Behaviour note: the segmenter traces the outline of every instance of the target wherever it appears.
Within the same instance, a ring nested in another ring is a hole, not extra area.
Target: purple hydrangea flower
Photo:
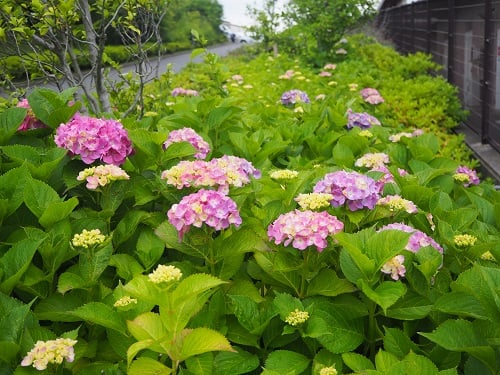
[[[210,151],[210,145],[199,135],[191,128],[186,127],[178,130],[174,130],[170,132],[167,139],[163,144],[163,148],[166,150],[172,143],[183,142],[189,142],[198,152],[194,156],[199,159],[204,159]]]
[[[125,129],[120,122],[112,119],[103,119],[84,116],[77,113],[68,123],[60,125],[56,130],[55,141],[56,145],[60,147],[68,150],[74,155],[79,155],[84,163],[90,164],[97,160],[100,160],[107,164],[119,165],[124,163],[127,156],[133,153],[132,144]]]
[[[456,170],[454,175],[454,179],[459,182],[462,182],[464,187],[467,187],[473,185],[477,185],[481,182],[475,171],[465,166],[459,166]]]
[[[373,126],[377,126],[381,125],[380,121],[376,118],[372,116],[365,112],[359,113],[354,112],[349,108],[347,112],[348,118],[347,128],[350,129],[354,127],[359,127],[363,129],[369,128]]]
[[[343,230],[344,224],[335,217],[325,211],[319,212],[294,210],[294,211],[281,215],[268,227],[268,237],[277,244],[283,243],[284,247],[290,244],[296,249],[303,250],[310,246],[316,246],[318,252],[322,251],[326,248],[328,237]]]
[[[365,207],[373,210],[380,197],[380,190],[382,185],[377,183],[374,179],[359,173],[355,172],[338,171],[325,175],[323,179],[316,183],[313,189],[314,193],[328,193],[334,195],[330,205],[336,207],[341,206],[346,203],[351,211],[359,210]]]
[[[203,223],[217,230],[221,230],[227,228],[232,224],[239,226],[242,222],[236,203],[230,198],[224,194],[218,191],[201,189],[197,192],[183,197],[180,203],[173,205],[167,213],[168,220],[178,231],[180,241],[186,232],[193,226],[200,228]]]
[[[393,223],[385,226],[379,229],[378,232],[391,229],[398,230],[408,233],[413,233],[410,237],[407,245],[405,248],[408,250],[416,253],[423,247],[431,246],[432,247],[441,253],[443,253],[443,248],[433,239],[427,235],[423,232],[405,224],[401,223]]]
[[[298,103],[310,103],[310,99],[306,93],[300,90],[294,89],[292,89],[292,90],[284,92],[281,97],[281,103],[284,105],[290,105]]]

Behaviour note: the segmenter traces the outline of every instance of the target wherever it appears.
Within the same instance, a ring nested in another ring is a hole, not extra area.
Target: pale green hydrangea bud
[[[477,241],[477,237],[467,234],[462,234],[458,235],[454,235],[454,243],[459,247],[466,247],[473,246]]]
[[[296,178],[298,176],[298,172],[296,171],[286,169],[284,170],[279,170],[271,171],[269,176],[273,179],[282,180],[287,180]]]
[[[114,303],[114,306],[117,307],[125,307],[131,304],[137,304],[137,299],[133,298],[132,298],[129,296],[123,296]]]
[[[338,374],[337,370],[333,367],[323,367],[320,371],[319,375],[336,375]]]
[[[150,281],[157,284],[164,282],[177,281],[182,277],[182,272],[177,267],[170,265],[159,265],[153,272],[148,275]]]
[[[298,309],[293,310],[295,311],[290,312],[288,316],[286,317],[285,322],[292,326],[296,326],[302,324],[307,321],[309,317],[309,313],[306,311],[301,311]]]
[[[310,193],[308,194],[300,194],[294,199],[298,203],[301,208],[305,210],[313,210],[321,208],[330,206],[330,202],[333,198],[333,195],[328,193]]]
[[[85,229],[79,234],[75,234],[72,240],[73,246],[78,247],[88,248],[93,246],[98,245],[104,242],[106,238],[106,236],[102,234],[99,229],[94,229],[89,231]]]

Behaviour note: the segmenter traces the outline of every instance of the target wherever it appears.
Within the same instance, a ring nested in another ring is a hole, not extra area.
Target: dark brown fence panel
[[[393,41],[399,51],[406,54],[420,51],[432,54],[434,61],[442,66],[441,74],[458,88],[459,96],[463,104],[471,113],[465,124],[479,135],[483,143],[489,143],[500,152],[500,0],[424,0],[411,4],[382,9],[377,20],[377,25],[387,38]]]

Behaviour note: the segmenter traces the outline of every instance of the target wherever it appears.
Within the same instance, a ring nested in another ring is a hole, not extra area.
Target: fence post
[[[448,66],[447,78],[450,83],[454,83],[454,48],[455,34],[454,36],[455,30],[455,0],[448,0],[448,57],[448,61],[447,68]]]
[[[481,141],[483,144],[488,143],[489,135],[489,128],[490,106],[491,97],[490,93],[491,81],[492,78],[491,73],[491,68],[492,54],[491,52],[493,37],[492,33],[493,29],[492,13],[495,11],[492,7],[491,0],[485,0],[484,5],[484,50],[482,62],[483,68],[483,76],[481,82]]]

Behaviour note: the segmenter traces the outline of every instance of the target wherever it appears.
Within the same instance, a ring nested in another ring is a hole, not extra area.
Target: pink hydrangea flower
[[[364,101],[370,104],[376,105],[384,102],[383,98],[377,90],[373,88],[363,88],[360,93]]]
[[[179,142],[189,142],[197,151],[193,157],[200,159],[205,159],[207,155],[210,151],[210,145],[199,135],[191,128],[186,127],[178,130],[174,130],[170,132],[167,139],[163,144],[163,148],[166,150],[171,144]]]
[[[46,128],[46,125],[38,119],[36,117],[31,109],[31,107],[28,102],[29,101],[25,98],[19,101],[16,106],[20,108],[25,108],[28,110],[26,115],[23,121],[17,130],[20,131],[25,131],[33,129]]]
[[[90,164],[97,160],[100,160],[107,164],[119,165],[124,163],[128,155],[132,154],[133,150],[132,145],[127,132],[119,121],[108,119],[101,119],[75,114],[72,120],[65,124],[60,125],[56,130],[55,141],[56,145],[60,147],[68,150],[74,155],[79,155],[84,163]]]
[[[55,340],[42,341],[38,340],[33,348],[23,359],[21,363],[22,367],[31,366],[40,371],[47,369],[48,364],[61,364],[65,360],[68,362],[73,362],[75,355],[73,346],[78,342],[75,340],[64,338],[58,338]]]
[[[214,159],[207,161],[198,160],[194,161],[182,161],[168,170],[162,172],[161,178],[167,180],[167,183],[181,189],[185,187],[218,187],[220,191],[227,192],[230,186],[240,187],[249,183],[251,177],[256,178],[260,178],[261,174],[250,162],[245,159],[233,156],[224,155],[223,157]]]
[[[330,72],[326,71],[321,71],[318,75],[321,77],[330,77],[333,75]]]
[[[407,244],[406,249],[412,252],[418,252],[421,248],[429,246],[433,247],[435,249],[441,253],[443,253],[443,248],[433,239],[429,236],[423,232],[405,224],[401,223],[393,223],[385,226],[379,229],[378,232],[386,230],[399,230],[408,233],[412,233]]]
[[[365,208],[373,209],[380,197],[380,191],[381,187],[374,179],[359,173],[355,172],[337,171],[326,175],[323,179],[316,183],[313,189],[314,193],[328,193],[334,195],[330,205],[336,207],[346,204],[352,212],[353,211]]]
[[[316,246],[318,252],[322,251],[326,248],[328,237],[343,230],[344,224],[335,217],[325,211],[319,212],[294,210],[294,211],[281,215],[268,227],[268,237],[277,244],[283,243],[284,247],[290,244],[296,249],[303,250],[310,246]]]
[[[338,67],[337,66],[336,64],[328,63],[329,64],[324,64],[326,65],[322,68],[325,70],[334,70]]]
[[[118,166],[111,164],[101,165],[94,167],[88,168],[80,172],[78,176],[77,175],[77,180],[81,181],[86,180],[87,182],[86,187],[91,190],[95,190],[100,186],[105,186],[113,181],[120,180],[129,180],[129,175],[125,171]]]
[[[178,96],[199,96],[199,92],[195,90],[189,89],[185,89],[181,87],[177,87],[172,90],[171,95],[175,97]]]
[[[380,121],[376,118],[372,116],[365,112],[359,113],[355,113],[349,108],[347,112],[348,118],[347,128],[350,129],[354,127],[359,127],[363,129],[369,128],[373,126],[377,126],[381,125]]]
[[[230,198],[224,194],[218,191],[201,189],[197,192],[183,197],[180,203],[173,205],[167,213],[168,220],[178,231],[180,241],[186,232],[193,226],[200,228],[204,223],[216,230],[221,230],[227,228],[231,225],[239,226],[242,222],[236,203]]]
[[[281,97],[281,103],[284,105],[292,105],[298,103],[310,103],[310,100],[307,94],[300,90],[295,89],[284,92]]]
[[[283,79],[290,80],[293,76],[295,74],[294,70],[287,70],[284,74],[279,76],[279,79]]]
[[[404,261],[405,259],[403,255],[397,255],[387,262],[384,265],[380,271],[386,274],[390,274],[392,279],[395,280],[399,280],[400,277],[404,277],[406,272],[406,269],[404,265]]]
[[[418,209],[416,205],[411,201],[403,198],[399,195],[389,195],[379,199],[376,205],[385,206],[391,211],[405,211],[410,214],[417,213]]]
[[[480,183],[480,179],[475,171],[465,166],[459,166],[456,170],[454,176],[453,176],[456,181],[463,183],[463,187],[468,187],[472,185],[477,185]]]

